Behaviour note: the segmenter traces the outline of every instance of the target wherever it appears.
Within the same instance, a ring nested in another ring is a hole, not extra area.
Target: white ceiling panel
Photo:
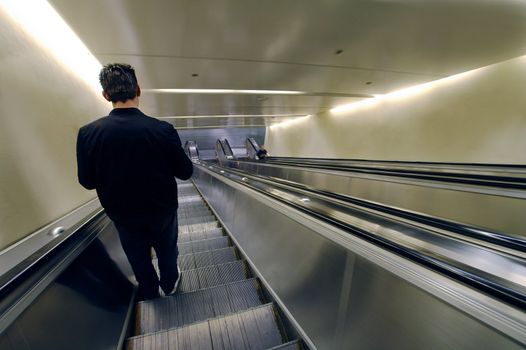
[[[249,114],[247,115],[262,114],[315,114],[328,109],[335,105],[345,104],[361,100],[357,98],[318,96],[248,95],[214,95],[178,94],[154,94],[144,93],[140,99],[142,108],[148,113],[159,117],[174,116],[228,115]]]
[[[51,0],[52,4],[101,62],[128,62],[136,67],[142,87],[151,89],[170,88],[296,90],[327,94],[381,94],[526,54],[526,1],[518,0],[241,0],[93,0],[87,1]],[[205,95],[194,94],[185,96],[169,95],[144,96],[142,103],[151,113],[159,115],[230,114],[316,114],[341,102],[336,99],[325,99],[321,96],[284,97],[268,96],[262,101],[244,97],[227,95],[211,98]]]

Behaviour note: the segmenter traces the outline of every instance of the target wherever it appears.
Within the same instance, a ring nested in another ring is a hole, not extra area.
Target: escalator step
[[[196,195],[179,197],[178,200],[178,202],[180,206],[192,205],[196,203],[203,203],[203,200],[201,196],[197,194]]]
[[[188,292],[221,285],[246,279],[249,275],[249,271],[243,260],[238,260],[233,262],[196,269],[192,270],[184,271],[181,276],[181,281],[177,291],[181,292]]]
[[[179,225],[179,233],[186,233],[204,231],[211,230],[219,227],[219,225],[218,221],[212,221],[208,222],[205,222],[196,224],[184,225]]]
[[[178,240],[180,243],[184,243],[193,241],[197,241],[207,239],[215,238],[224,236],[221,228],[215,228],[211,230],[197,231],[189,233],[188,232],[184,233],[179,232]]]
[[[190,225],[195,224],[212,222],[216,221],[216,219],[213,215],[209,214],[207,215],[198,215],[190,217],[185,217],[178,219],[178,222],[179,226]]]
[[[200,202],[195,202],[188,204],[183,204],[179,206],[178,213],[183,213],[188,216],[194,215],[193,214],[193,213],[201,211],[210,210],[208,206],[202,201]]]
[[[221,264],[238,260],[238,258],[235,253],[235,249],[232,247],[228,247],[226,248],[209,251],[194,253],[192,254],[180,255],[178,260],[181,270],[186,270],[197,269],[203,267],[214,265]]]
[[[220,249],[183,255],[179,255],[178,260],[178,265],[182,271],[197,269],[204,267],[226,263],[238,260],[238,258],[235,253],[235,249],[232,247],[228,247],[226,248]],[[155,257],[152,261],[155,268],[158,273],[158,261]]]
[[[219,237],[200,240],[184,242],[178,243],[178,249],[180,255],[190,254],[227,248],[231,246],[229,238],[226,236],[219,236]],[[152,258],[156,258],[156,254],[154,249],[152,249]]]
[[[180,243],[178,246],[180,255],[207,251],[219,249],[226,248],[230,246],[230,242],[228,236],[222,236],[220,237],[214,238],[196,241],[184,243]]]
[[[301,346],[301,341],[297,340],[295,340],[280,345],[269,348],[266,350],[299,350],[303,349],[302,344]]]
[[[202,208],[186,209],[178,209],[178,219],[183,219],[187,218],[203,216],[207,216],[212,215],[212,213],[208,207],[204,206]]]
[[[127,350],[176,349],[180,350],[191,349],[208,349],[213,350],[226,349],[267,349],[282,343],[281,336],[276,323],[274,311],[272,303],[264,305],[227,316],[217,318],[179,328],[172,329],[147,335],[139,336],[128,339]]]
[[[136,334],[143,334],[182,326],[211,318],[234,313],[254,307],[262,304],[262,298],[258,291],[259,285],[255,278],[233,283],[187,293],[180,293],[173,296],[140,302],[137,306],[136,329]]]
[[[178,195],[179,197],[191,195],[199,195],[199,192],[193,187],[186,187],[178,189]]]

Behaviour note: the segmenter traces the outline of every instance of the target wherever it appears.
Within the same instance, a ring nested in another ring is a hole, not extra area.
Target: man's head
[[[140,90],[135,73],[134,68],[128,64],[112,63],[104,66],[100,72],[99,76],[99,80],[103,90],[103,95],[105,99],[113,103],[122,102],[126,102],[127,100],[131,100],[140,95]]]

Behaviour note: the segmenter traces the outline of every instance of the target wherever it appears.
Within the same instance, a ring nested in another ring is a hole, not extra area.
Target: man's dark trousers
[[[178,276],[177,265],[178,251],[177,244],[178,232],[177,211],[174,211],[170,214],[148,215],[115,221],[114,223],[118,231],[123,248],[128,258],[137,280],[139,284],[140,299],[151,299],[159,297],[159,285],[166,294],[172,291]],[[157,256],[160,273],[160,279],[158,276],[152,264],[151,247],[153,247]]]

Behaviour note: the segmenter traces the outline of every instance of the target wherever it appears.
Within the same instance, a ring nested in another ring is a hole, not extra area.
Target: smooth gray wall
[[[58,59],[54,54],[9,16],[0,5],[0,198],[0,250],[53,221],[96,196],[94,192],[85,190],[77,183],[76,158],[76,138],[79,127],[98,116],[102,116],[110,110],[112,106],[105,102],[98,91],[79,76],[79,72],[71,69]]]

